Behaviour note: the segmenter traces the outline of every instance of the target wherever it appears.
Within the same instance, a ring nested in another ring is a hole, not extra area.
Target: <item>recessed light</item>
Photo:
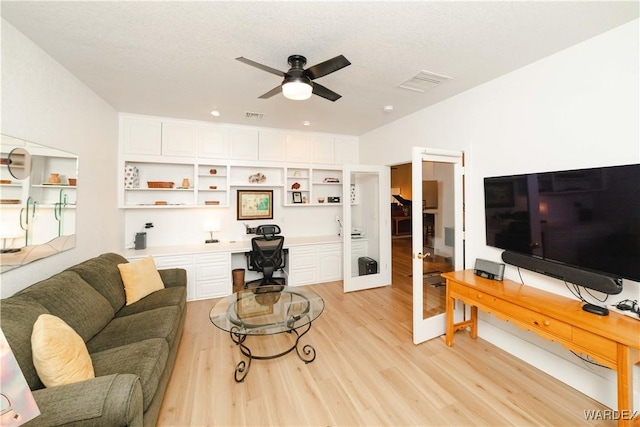
[[[309,126],[311,124],[310,121],[305,120],[303,123],[304,126]]]
[[[216,110],[212,110],[211,113],[211,115],[215,117],[219,117],[221,115],[220,111]]]
[[[391,113],[394,109],[393,105],[387,105],[383,107],[383,111],[386,113]]]

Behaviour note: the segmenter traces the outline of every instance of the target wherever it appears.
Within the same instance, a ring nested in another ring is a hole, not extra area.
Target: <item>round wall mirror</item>
[[[7,159],[7,163],[8,169],[11,175],[15,178],[21,180],[26,178],[30,176],[31,170],[31,155],[26,149],[22,148],[15,148],[9,152]]]

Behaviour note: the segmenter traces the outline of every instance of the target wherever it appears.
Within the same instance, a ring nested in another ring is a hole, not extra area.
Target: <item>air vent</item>
[[[245,112],[245,117],[249,119],[253,119],[258,120],[262,119],[264,117],[264,113],[250,112]]]
[[[409,79],[399,84],[397,87],[413,91],[420,92],[424,92],[433,88],[451,79],[450,77],[445,76],[437,74],[424,70],[422,70],[417,74]]]

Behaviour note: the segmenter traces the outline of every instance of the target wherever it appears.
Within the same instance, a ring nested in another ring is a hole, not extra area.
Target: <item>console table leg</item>
[[[450,347],[454,345],[454,299],[449,295],[449,291],[450,287],[447,286],[446,297],[446,332],[445,341],[446,345]],[[447,285],[449,284],[447,279]]]
[[[477,335],[478,329],[478,307],[476,306],[471,306],[471,310],[470,308],[471,314],[471,324],[470,337],[474,339],[476,339],[478,334]]]
[[[631,426],[631,421],[634,417],[632,393],[633,387],[633,368],[634,364],[630,356],[630,348],[618,342],[617,347],[617,378],[618,400],[618,411],[619,409],[618,427],[624,427]]]

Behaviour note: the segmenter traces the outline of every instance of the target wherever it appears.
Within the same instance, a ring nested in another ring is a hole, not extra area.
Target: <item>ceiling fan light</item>
[[[301,81],[290,81],[282,84],[282,92],[285,97],[292,100],[305,100],[310,98],[313,90],[312,86],[308,83]]]

